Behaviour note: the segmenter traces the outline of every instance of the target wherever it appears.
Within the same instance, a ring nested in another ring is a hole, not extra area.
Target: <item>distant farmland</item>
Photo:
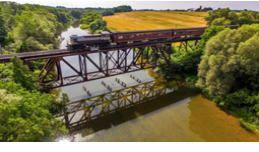
[[[112,16],[108,16],[104,17],[104,20],[106,20],[109,28],[113,31],[121,31],[138,30],[159,29],[173,28],[198,27],[206,26],[206,21],[205,23],[204,17],[208,15],[208,13],[206,12],[183,12],[161,11],[133,11],[135,12],[117,13]]]

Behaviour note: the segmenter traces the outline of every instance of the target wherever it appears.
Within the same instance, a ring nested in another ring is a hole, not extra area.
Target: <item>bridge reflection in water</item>
[[[86,136],[93,133],[104,129],[108,129],[112,127],[120,124],[156,110],[169,105],[177,101],[187,98],[191,95],[197,94],[196,92],[180,85],[181,81],[165,82],[151,81],[139,85],[133,86],[128,88],[115,91],[101,95],[70,103],[67,106],[67,110],[62,114],[55,117],[63,120],[69,130],[71,135],[83,132],[82,136]]]

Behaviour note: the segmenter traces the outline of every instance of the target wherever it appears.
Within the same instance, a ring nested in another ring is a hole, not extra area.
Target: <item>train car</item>
[[[150,30],[134,31],[116,32],[111,33],[112,40],[113,42],[118,44],[132,42],[140,42],[156,40],[168,39],[172,39],[172,29],[163,29],[159,30]]]
[[[83,49],[90,49],[91,51],[91,47],[95,47],[109,45],[111,41],[110,34],[110,33],[106,31],[103,31],[98,34],[94,34],[90,35],[80,36],[74,35],[70,36],[70,39],[71,43],[72,44],[68,45],[70,50]]]
[[[196,28],[183,28],[173,29],[173,36],[174,38],[187,37],[191,37],[200,36],[204,33],[206,28],[209,28],[207,27],[200,27]],[[236,29],[240,26],[236,25],[226,25],[225,27],[227,28]]]
[[[71,44],[67,46],[71,50],[97,50],[100,48],[98,47],[107,46],[122,44],[141,42],[152,42],[156,41],[173,39],[187,37],[193,37],[200,36],[206,31],[204,30],[208,27],[200,27],[196,28],[186,28],[168,29],[152,30],[132,31],[118,32],[114,32],[110,33],[106,31],[100,32],[99,34],[95,34],[83,36],[72,35],[70,38],[71,42]],[[236,29],[240,26],[234,25],[228,25],[224,27],[234,29]]]
[[[208,27],[200,27],[198,28],[181,28],[173,29],[173,36],[174,38],[187,37],[193,37],[202,35],[205,31],[205,29]]]
[[[236,29],[240,26],[236,25],[226,25],[225,27],[227,28]]]

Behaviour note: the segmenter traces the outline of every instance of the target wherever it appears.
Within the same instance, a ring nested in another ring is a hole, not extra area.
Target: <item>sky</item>
[[[10,0],[12,1],[21,4],[29,3],[30,4],[38,4],[48,6],[64,6],[68,8],[72,8],[76,7],[78,8],[93,7],[97,7],[110,8],[121,5],[129,5],[134,9],[158,9],[156,10],[165,9],[179,9],[198,8],[199,6],[206,7],[211,7],[214,9],[220,8],[224,8],[228,7],[233,10],[241,10],[245,9],[259,11],[259,1],[135,1],[121,1],[123,0],[115,1],[106,0],[101,1],[75,0]]]

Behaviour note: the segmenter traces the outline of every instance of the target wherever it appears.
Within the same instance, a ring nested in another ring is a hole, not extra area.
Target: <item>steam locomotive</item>
[[[175,38],[192,37],[196,37],[202,35],[207,27],[200,27],[196,28],[183,28],[167,29],[149,30],[133,31],[115,32],[111,32],[103,31],[98,34],[96,34],[81,36],[74,35],[70,36],[70,38],[71,44],[68,44],[68,49],[73,50],[87,50],[94,51],[94,48],[104,47],[117,45],[130,43],[147,42],[166,40],[174,39]],[[228,27],[232,29],[236,29],[239,27],[236,25],[229,25],[225,27]]]

